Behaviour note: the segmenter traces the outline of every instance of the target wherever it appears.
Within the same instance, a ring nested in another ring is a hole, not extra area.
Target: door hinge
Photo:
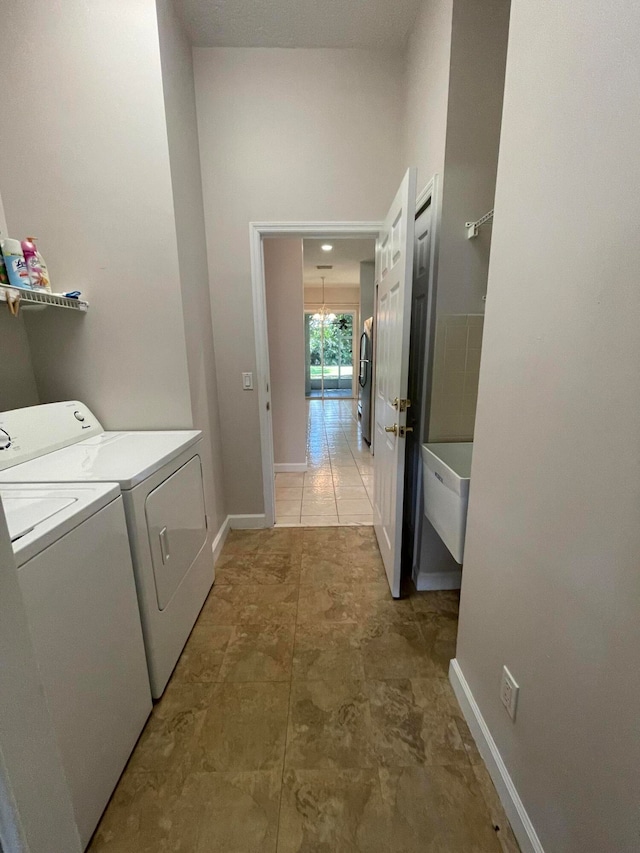
[[[411,405],[411,399],[398,398],[396,397],[393,402],[393,407],[397,409],[402,412],[406,411]]]

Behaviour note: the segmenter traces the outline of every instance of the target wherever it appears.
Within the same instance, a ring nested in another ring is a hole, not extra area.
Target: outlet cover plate
[[[506,666],[503,666],[502,678],[500,688],[500,698],[508,713],[512,720],[515,720],[517,708],[519,691],[519,686]]]

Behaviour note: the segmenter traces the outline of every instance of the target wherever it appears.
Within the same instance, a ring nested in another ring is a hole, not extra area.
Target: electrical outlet
[[[519,690],[519,686],[506,666],[504,666],[500,688],[500,698],[508,713],[512,720],[515,720],[516,714]]]

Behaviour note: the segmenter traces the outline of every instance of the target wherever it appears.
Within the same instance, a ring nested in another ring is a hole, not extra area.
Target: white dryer
[[[117,484],[78,484],[2,485],[0,492],[7,519],[34,650],[48,704],[83,846],[87,845],[152,708],[146,661],[122,499]]]
[[[67,401],[0,413],[0,482],[118,482],[121,488],[128,528],[152,693],[156,699],[161,696],[215,578],[212,553],[206,546],[208,539],[201,458],[202,436],[198,430],[109,432],[104,430],[90,410],[79,401]]]

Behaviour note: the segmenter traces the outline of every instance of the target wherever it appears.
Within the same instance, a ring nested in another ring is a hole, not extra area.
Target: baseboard
[[[453,590],[461,588],[461,581],[462,569],[457,571],[437,572],[419,572],[413,576],[413,581],[417,591],[440,590]]]
[[[274,473],[305,473],[308,469],[307,461],[303,463],[274,463]]]
[[[230,529],[230,518],[227,516],[214,539],[212,543],[212,548],[214,567],[220,556]]]
[[[267,527],[265,514],[251,514],[249,515],[229,515],[227,519],[230,529],[261,529]]]
[[[515,786],[457,660],[450,661],[449,678],[464,716],[491,777],[516,837],[523,853],[544,853],[544,850]]]

